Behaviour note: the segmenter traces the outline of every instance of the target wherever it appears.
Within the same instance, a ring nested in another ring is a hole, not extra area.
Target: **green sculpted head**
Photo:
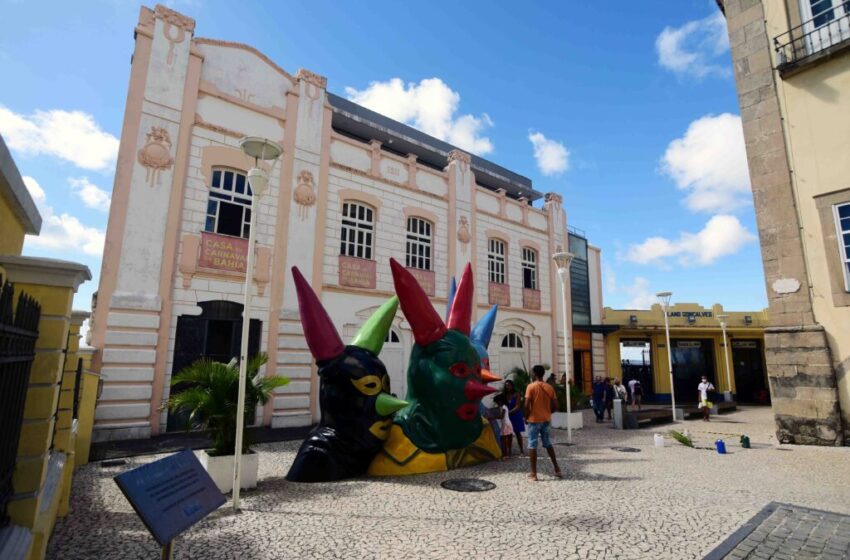
[[[446,325],[431,305],[424,292],[410,273],[395,261],[390,260],[397,294],[404,314],[411,325],[416,343],[413,348],[408,369],[408,392],[405,399],[410,404],[396,414],[395,421],[417,447],[429,452],[443,452],[467,447],[479,437],[483,426],[479,413],[479,404],[482,397],[496,391],[483,383],[479,355],[469,339],[473,292],[471,267],[467,266],[458,288]]]

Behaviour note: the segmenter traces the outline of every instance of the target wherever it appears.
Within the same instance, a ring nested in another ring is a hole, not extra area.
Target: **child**
[[[498,416],[501,426],[501,441],[503,460],[510,456],[512,444],[513,428],[509,418],[509,412],[506,404],[506,400],[504,394],[499,394],[494,397],[494,402],[499,408]]]

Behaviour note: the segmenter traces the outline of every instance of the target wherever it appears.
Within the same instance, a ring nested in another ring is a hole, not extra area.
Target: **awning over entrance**
[[[604,325],[600,324],[594,325],[583,325],[573,324],[573,330],[578,331],[584,332],[595,333],[606,335],[616,331],[622,327],[619,325]]]

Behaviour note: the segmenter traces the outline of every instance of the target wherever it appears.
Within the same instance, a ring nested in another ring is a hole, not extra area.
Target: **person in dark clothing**
[[[597,376],[594,380],[592,387],[592,404],[597,423],[603,422],[605,406],[605,385],[601,376]]]
[[[613,402],[616,397],[616,394],[614,386],[612,382],[612,378],[605,378],[604,386],[605,394],[605,410],[608,415],[608,420],[612,420]]]

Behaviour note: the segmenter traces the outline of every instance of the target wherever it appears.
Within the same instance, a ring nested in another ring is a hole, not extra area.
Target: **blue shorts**
[[[528,450],[536,450],[538,446],[538,437],[542,438],[542,444],[544,448],[548,448],[552,447],[549,431],[550,427],[550,422],[535,423],[531,422],[527,424],[528,432]]]

